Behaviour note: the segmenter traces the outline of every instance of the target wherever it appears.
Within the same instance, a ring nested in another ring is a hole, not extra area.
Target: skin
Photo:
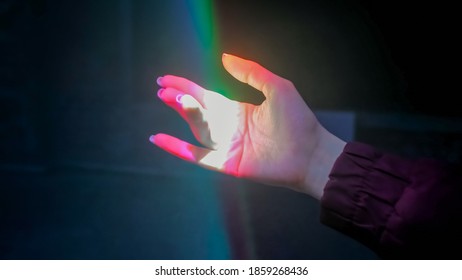
[[[161,87],[157,94],[163,102],[178,112],[188,123],[196,138],[204,147],[198,147],[169,135],[160,133],[150,137],[150,141],[162,149],[176,156],[209,169],[216,170],[234,176],[245,178],[270,185],[287,187],[320,199],[329,174],[335,161],[342,151],[346,143],[325,129],[319,122],[291,82],[271,72],[255,62],[224,53],[222,60],[224,67],[234,78],[253,87],[263,93],[266,99],[262,104],[256,105],[233,101],[215,92],[207,90],[183,77],[168,75],[158,78],[157,83]]]

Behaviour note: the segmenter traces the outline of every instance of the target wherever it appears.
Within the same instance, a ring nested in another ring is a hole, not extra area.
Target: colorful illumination
[[[196,43],[199,48],[201,65],[196,65],[202,72],[203,76],[209,81],[213,81],[217,84],[221,86],[220,77],[218,74],[220,69],[218,69],[217,59],[221,54],[219,41],[218,24],[215,13],[214,0],[186,0],[185,2],[190,13],[192,25],[196,34],[195,35]]]
[[[239,103],[227,98],[229,96],[219,74],[222,69],[216,59],[222,54],[218,38],[218,25],[215,19],[213,0],[185,0],[180,2],[187,7],[187,12],[181,20],[185,20],[185,29],[193,28],[193,36],[188,37],[188,45],[194,55],[191,59],[197,59],[198,64],[194,66],[197,74],[205,80],[213,82],[220,93],[207,90],[184,78],[171,75],[167,75],[158,79],[157,84],[162,87],[158,92],[159,98],[178,113],[189,125],[195,137],[204,147],[198,147],[172,136],[161,133],[150,137],[150,141],[171,154],[209,169],[217,170],[235,176],[247,177],[251,174],[256,174],[253,166],[258,166],[257,161],[241,169],[241,161],[244,154],[244,147],[249,147],[249,143],[245,144],[245,139],[248,116],[259,111],[257,107],[251,104]],[[212,211],[216,215],[215,219],[217,223],[204,225],[210,233],[208,241],[211,249],[215,251],[209,253],[220,258],[230,258],[229,237],[225,229],[224,220],[219,203],[227,198],[216,192],[216,188],[204,188],[203,195],[210,198],[210,208],[217,207],[217,211]],[[223,64],[228,71],[239,80],[254,86],[253,75],[261,73],[253,72],[249,81],[239,73],[243,71],[250,71],[255,63],[231,56],[223,57]],[[247,251],[253,257],[254,245],[252,241],[251,229],[248,223],[244,222],[242,231],[232,234],[245,234],[244,240],[249,241]],[[248,221],[244,195],[239,193],[239,208],[242,210],[234,214],[244,221]],[[212,177],[203,176],[201,180],[207,185],[216,185]],[[247,156],[253,157],[252,151],[247,151]],[[256,160],[266,160],[255,157]]]
[[[189,124],[193,133],[199,142],[207,148],[197,147],[170,136],[161,134],[151,138],[154,143],[169,152],[183,159],[197,163],[207,168],[218,170],[229,174],[238,175],[235,162],[241,152],[238,148],[241,146],[242,134],[241,128],[245,117],[245,108],[242,104],[227,98],[215,92],[206,90],[194,83],[190,81],[180,77],[169,75],[158,79],[158,83],[163,89],[159,97],[168,105],[177,111]]]
[[[180,24],[182,32],[177,35],[183,37],[184,43],[183,54],[189,54],[189,60],[193,65],[195,75],[205,80],[220,83],[217,67],[217,58],[222,54],[218,45],[217,26],[214,10],[213,0],[178,0],[165,3],[175,7],[176,16],[172,18],[172,25]],[[202,223],[197,225],[202,231],[207,233],[203,252],[207,254],[206,259],[226,259],[233,258],[229,244],[230,240],[227,232],[226,219],[223,215],[222,207],[223,197],[214,186],[217,185],[216,178],[206,171],[195,169],[200,175],[201,181],[204,186],[200,195],[207,198],[209,211],[209,216]],[[160,96],[165,103],[170,106],[186,119],[197,120],[191,127],[197,127],[193,131],[194,135],[203,139],[207,138],[207,134],[199,135],[202,131],[208,131],[204,126],[206,122],[200,122],[201,118],[195,116],[201,113],[201,107],[197,105],[199,99],[191,96],[189,91],[181,92],[171,87],[162,89]],[[195,148],[191,145],[171,136],[159,134],[154,137],[158,142],[172,147],[176,146],[177,155],[192,161],[200,156]],[[203,160],[207,162],[212,161],[210,155]]]

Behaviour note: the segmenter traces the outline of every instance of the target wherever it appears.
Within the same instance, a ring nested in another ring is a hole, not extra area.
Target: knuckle
[[[295,86],[292,81],[289,80],[281,77],[280,81],[280,85],[281,89],[286,90],[291,90],[289,91],[295,90]]]

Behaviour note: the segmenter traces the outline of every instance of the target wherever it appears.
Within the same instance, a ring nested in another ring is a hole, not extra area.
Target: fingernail
[[[181,99],[183,96],[182,94],[178,94],[176,97],[176,101],[181,104],[181,102],[182,104]]]
[[[222,57],[226,57],[230,55],[226,53],[224,53],[223,52]]]
[[[164,89],[165,88],[160,88],[157,92],[158,97],[161,98],[162,93]]]
[[[155,135],[151,135],[149,138],[149,140],[151,143],[155,143]]]
[[[162,79],[164,77],[161,76],[159,77],[158,77],[156,81],[158,85],[161,85]]]

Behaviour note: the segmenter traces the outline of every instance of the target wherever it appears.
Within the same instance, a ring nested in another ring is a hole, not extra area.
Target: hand
[[[151,136],[150,140],[159,147],[183,159],[200,165],[206,168],[217,170],[235,176],[251,179],[266,184],[289,187],[295,190],[307,193],[319,199],[333,164],[346,144],[323,128],[290,81],[280,77],[252,61],[242,59],[235,56],[224,54],[222,60],[225,69],[238,80],[248,84],[263,93],[266,99],[261,105],[255,105],[233,101],[215,92],[207,90],[184,78],[168,75],[159,78],[157,82],[161,88],[158,93],[160,99],[179,113],[188,123],[197,140],[205,147],[198,147],[166,134]]]

